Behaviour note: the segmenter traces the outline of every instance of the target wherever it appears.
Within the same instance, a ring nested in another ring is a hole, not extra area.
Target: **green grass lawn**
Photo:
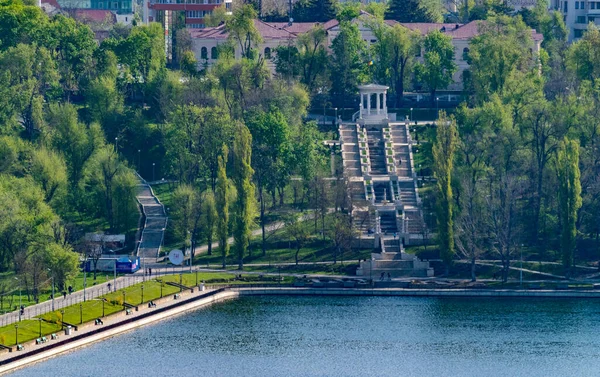
[[[37,320],[24,320],[18,323],[18,328],[13,324],[1,327],[0,328],[0,343],[8,346],[17,344],[16,343],[17,330],[18,332],[18,340],[20,344],[34,339],[38,338],[40,334],[40,321],[41,323],[41,336],[55,333],[61,330],[61,325]]]

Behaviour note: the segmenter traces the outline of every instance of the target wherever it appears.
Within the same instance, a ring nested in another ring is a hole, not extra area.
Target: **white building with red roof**
[[[454,76],[454,83],[447,89],[452,90],[462,90],[463,73],[469,66],[466,57],[468,52],[471,39],[480,33],[480,21],[473,21],[467,24],[443,23],[399,23],[402,26],[425,35],[437,29],[447,35],[451,36],[455,51],[455,63],[459,67]],[[265,22],[258,20],[253,21],[263,40],[257,48],[259,52],[265,59],[269,68],[274,71],[275,67],[273,61],[276,48],[283,45],[294,45],[299,35],[307,32],[320,23],[297,23]],[[218,47],[228,42],[228,34],[223,24],[217,27],[190,30],[192,41],[193,51],[197,59],[199,68],[212,65],[218,57]],[[360,31],[363,39],[368,45],[375,43],[377,39],[371,29],[361,19],[365,14],[355,20]],[[325,23],[321,24],[327,33],[329,46],[339,33],[339,21],[331,20]],[[532,49],[534,53],[539,53],[543,36],[532,29],[532,37],[534,44]],[[235,50],[235,58],[241,58],[241,52],[238,46]],[[391,26],[399,22],[392,20],[386,20],[385,24]]]

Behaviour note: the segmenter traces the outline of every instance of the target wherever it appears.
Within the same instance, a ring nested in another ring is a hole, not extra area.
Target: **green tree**
[[[216,226],[219,220],[219,214],[217,210],[216,204],[215,195],[213,191],[209,190],[203,193],[202,208],[202,215],[203,235],[206,240],[208,249],[207,250],[207,255],[212,255],[212,244],[214,239]]]
[[[454,156],[457,147],[458,139],[458,133],[455,120],[446,118],[445,114],[442,114],[438,123],[436,137],[436,141],[432,148],[434,177],[436,177],[438,237],[441,257],[446,266],[446,272],[447,274],[454,255],[453,211],[454,203],[452,188],[452,180]]]
[[[229,227],[229,207],[230,191],[226,171],[226,160],[229,153],[225,144],[222,148],[222,153],[218,158],[218,163],[217,184],[215,192],[215,201],[218,214],[218,220],[216,226],[217,237],[219,244],[219,250],[222,257],[222,266],[224,270],[226,267],[226,259],[229,253],[229,245],[228,241]]]
[[[265,188],[274,191],[277,184],[277,173],[284,174],[283,170],[287,170],[287,175],[291,174],[291,169],[285,169],[285,167],[290,149],[290,134],[288,125],[282,113],[278,109],[274,108],[267,112],[256,112],[248,117],[247,125],[252,135],[252,166],[254,173],[254,177],[257,187],[260,206],[260,221],[262,232],[262,249],[263,255],[266,255],[266,220],[265,215],[266,199],[264,194]]]
[[[470,71],[477,96],[480,101],[488,100],[490,95],[497,92],[502,92],[507,81],[515,71],[525,72],[533,68],[536,57],[530,52],[533,45],[531,37],[531,30],[521,21],[512,19],[508,17],[499,17],[489,21],[481,26],[482,33],[472,39],[468,55],[471,65]]]
[[[54,58],[57,62],[57,67],[60,73],[63,90],[69,95],[79,91],[81,83],[85,77],[91,75],[92,58],[97,46],[93,32],[89,26],[79,23],[72,18],[61,15],[57,15],[52,19],[46,28],[47,38],[45,46],[52,51]]]
[[[261,42],[262,38],[255,25],[254,21],[258,16],[253,6],[248,4],[246,4],[235,8],[231,17],[226,24],[226,29],[229,34],[229,41],[235,46],[240,48],[241,56],[244,58],[250,59],[254,58],[253,48]]]
[[[173,203],[176,203],[171,210],[170,219],[170,227],[175,241],[182,241],[184,249],[192,245],[193,235],[197,232],[201,215],[201,210],[199,196],[196,190],[190,184],[182,184],[176,188],[173,194]]]
[[[441,2],[438,0],[391,0],[385,16],[386,19],[392,19],[402,23],[421,22],[441,22],[443,21]]]
[[[55,285],[59,291],[65,289],[66,282],[75,278],[79,272],[79,255],[73,251],[69,245],[63,245],[55,243],[48,244],[45,249],[46,255],[46,265],[51,270]]]
[[[128,231],[127,222],[121,223],[118,215],[123,208],[131,210],[131,204],[135,199],[133,195],[136,182],[131,179],[127,179],[127,176],[130,172],[127,167],[120,162],[117,155],[112,146],[105,146],[98,149],[94,154],[86,163],[84,174],[81,184],[81,191],[88,193],[87,202],[88,211],[104,217],[107,221],[109,226],[112,231]]]
[[[402,26],[397,24],[390,27],[382,23],[377,27],[373,27],[378,40],[373,47],[376,53],[376,68],[379,78],[386,83],[390,83],[393,91],[396,95],[396,107],[401,107],[403,98],[404,88],[405,82],[411,74],[410,68],[417,49],[420,48],[417,34]]]
[[[572,72],[581,80],[588,80],[592,82],[600,78],[600,29],[592,23],[590,23],[587,31],[580,40],[573,43],[569,49],[567,56],[567,63],[570,70]]]
[[[325,22],[336,18],[337,1],[333,0],[301,0],[294,3],[292,12],[292,16],[295,22]]]
[[[182,54],[180,61],[180,68],[183,73],[188,77],[194,77],[197,73],[197,62],[194,53],[190,50],[185,50]]]
[[[423,63],[417,63],[415,70],[417,79],[425,84],[430,92],[432,106],[435,102],[436,90],[447,88],[453,81],[453,76],[457,69],[454,59],[454,49],[451,36],[444,34],[438,30],[434,30],[425,36],[424,41],[424,59]]]
[[[331,85],[331,96],[336,107],[344,107],[349,104],[350,98],[357,92],[357,86],[364,78],[363,74],[366,66],[363,56],[366,48],[366,44],[362,38],[359,29],[355,24],[348,22],[342,22],[340,25],[340,31],[332,43],[332,56],[330,59]]]
[[[234,244],[238,260],[238,269],[243,270],[243,259],[245,254],[248,249],[251,233],[251,227],[254,217],[255,205],[254,200],[255,188],[252,181],[253,170],[251,166],[252,146],[252,135],[245,125],[239,124],[235,132],[233,148],[233,179],[237,192],[236,212],[234,218],[234,226],[233,230]]]
[[[20,123],[24,128],[28,137],[33,138],[35,133],[42,131],[42,103],[53,99],[56,95],[59,85],[58,81],[59,77],[55,63],[47,49],[33,45],[20,44],[10,48],[0,55],[0,72],[7,72],[8,82],[5,83],[12,89],[9,93],[11,99],[10,106],[15,112],[5,117],[10,119],[18,115]]]
[[[115,80],[105,76],[101,76],[91,82],[85,93],[87,105],[93,120],[99,122],[109,134],[115,134],[114,126],[117,122],[118,117],[123,113],[123,98],[117,87]]]
[[[97,125],[92,125],[88,128],[83,124],[78,122],[77,111],[73,104],[64,103],[66,104],[52,104],[48,107],[46,120],[50,130],[49,140],[54,149],[59,150],[64,154],[68,169],[70,183],[73,187],[77,185],[82,177],[82,172],[85,164],[97,148],[101,147],[104,143],[102,132]]]
[[[67,167],[63,157],[54,151],[42,147],[33,151],[31,166],[31,173],[33,178],[41,187],[45,194],[45,200],[49,203],[55,200],[60,201],[66,194],[68,183]]]
[[[559,199],[561,226],[561,246],[563,265],[567,277],[571,277],[573,262],[573,257],[576,246],[578,212],[582,205],[580,173],[579,164],[579,142],[565,138],[560,145],[557,156],[557,173],[559,181],[558,195]]]
[[[299,262],[299,254],[301,250],[306,244],[310,240],[310,235],[306,227],[300,220],[297,215],[292,214],[286,219],[285,224],[285,232],[289,239],[294,242],[296,250],[295,251],[295,262],[297,266]]]

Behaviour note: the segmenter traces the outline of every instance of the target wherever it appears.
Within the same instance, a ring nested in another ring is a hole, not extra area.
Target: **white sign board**
[[[184,254],[181,250],[177,249],[173,249],[169,254],[169,261],[174,265],[179,265],[183,262],[184,258]]]

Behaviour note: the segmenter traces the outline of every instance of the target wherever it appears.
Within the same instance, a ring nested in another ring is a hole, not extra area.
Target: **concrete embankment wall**
[[[321,296],[398,296],[421,297],[505,297],[542,298],[600,298],[600,291],[590,291],[592,290],[581,291],[567,290],[563,291],[551,290],[502,290],[456,289],[360,289],[314,288],[240,288],[235,290],[239,292],[240,296],[263,295],[298,295]]]
[[[183,300],[177,305],[163,308],[159,308],[154,311],[113,324],[109,326],[99,328],[95,331],[72,336],[39,350],[39,352],[31,352],[20,355],[4,360],[0,366],[0,374],[4,374],[36,362],[100,341],[133,329],[194,310],[208,305],[239,297],[239,292],[228,290],[219,290],[202,296],[193,297],[187,300]]]

